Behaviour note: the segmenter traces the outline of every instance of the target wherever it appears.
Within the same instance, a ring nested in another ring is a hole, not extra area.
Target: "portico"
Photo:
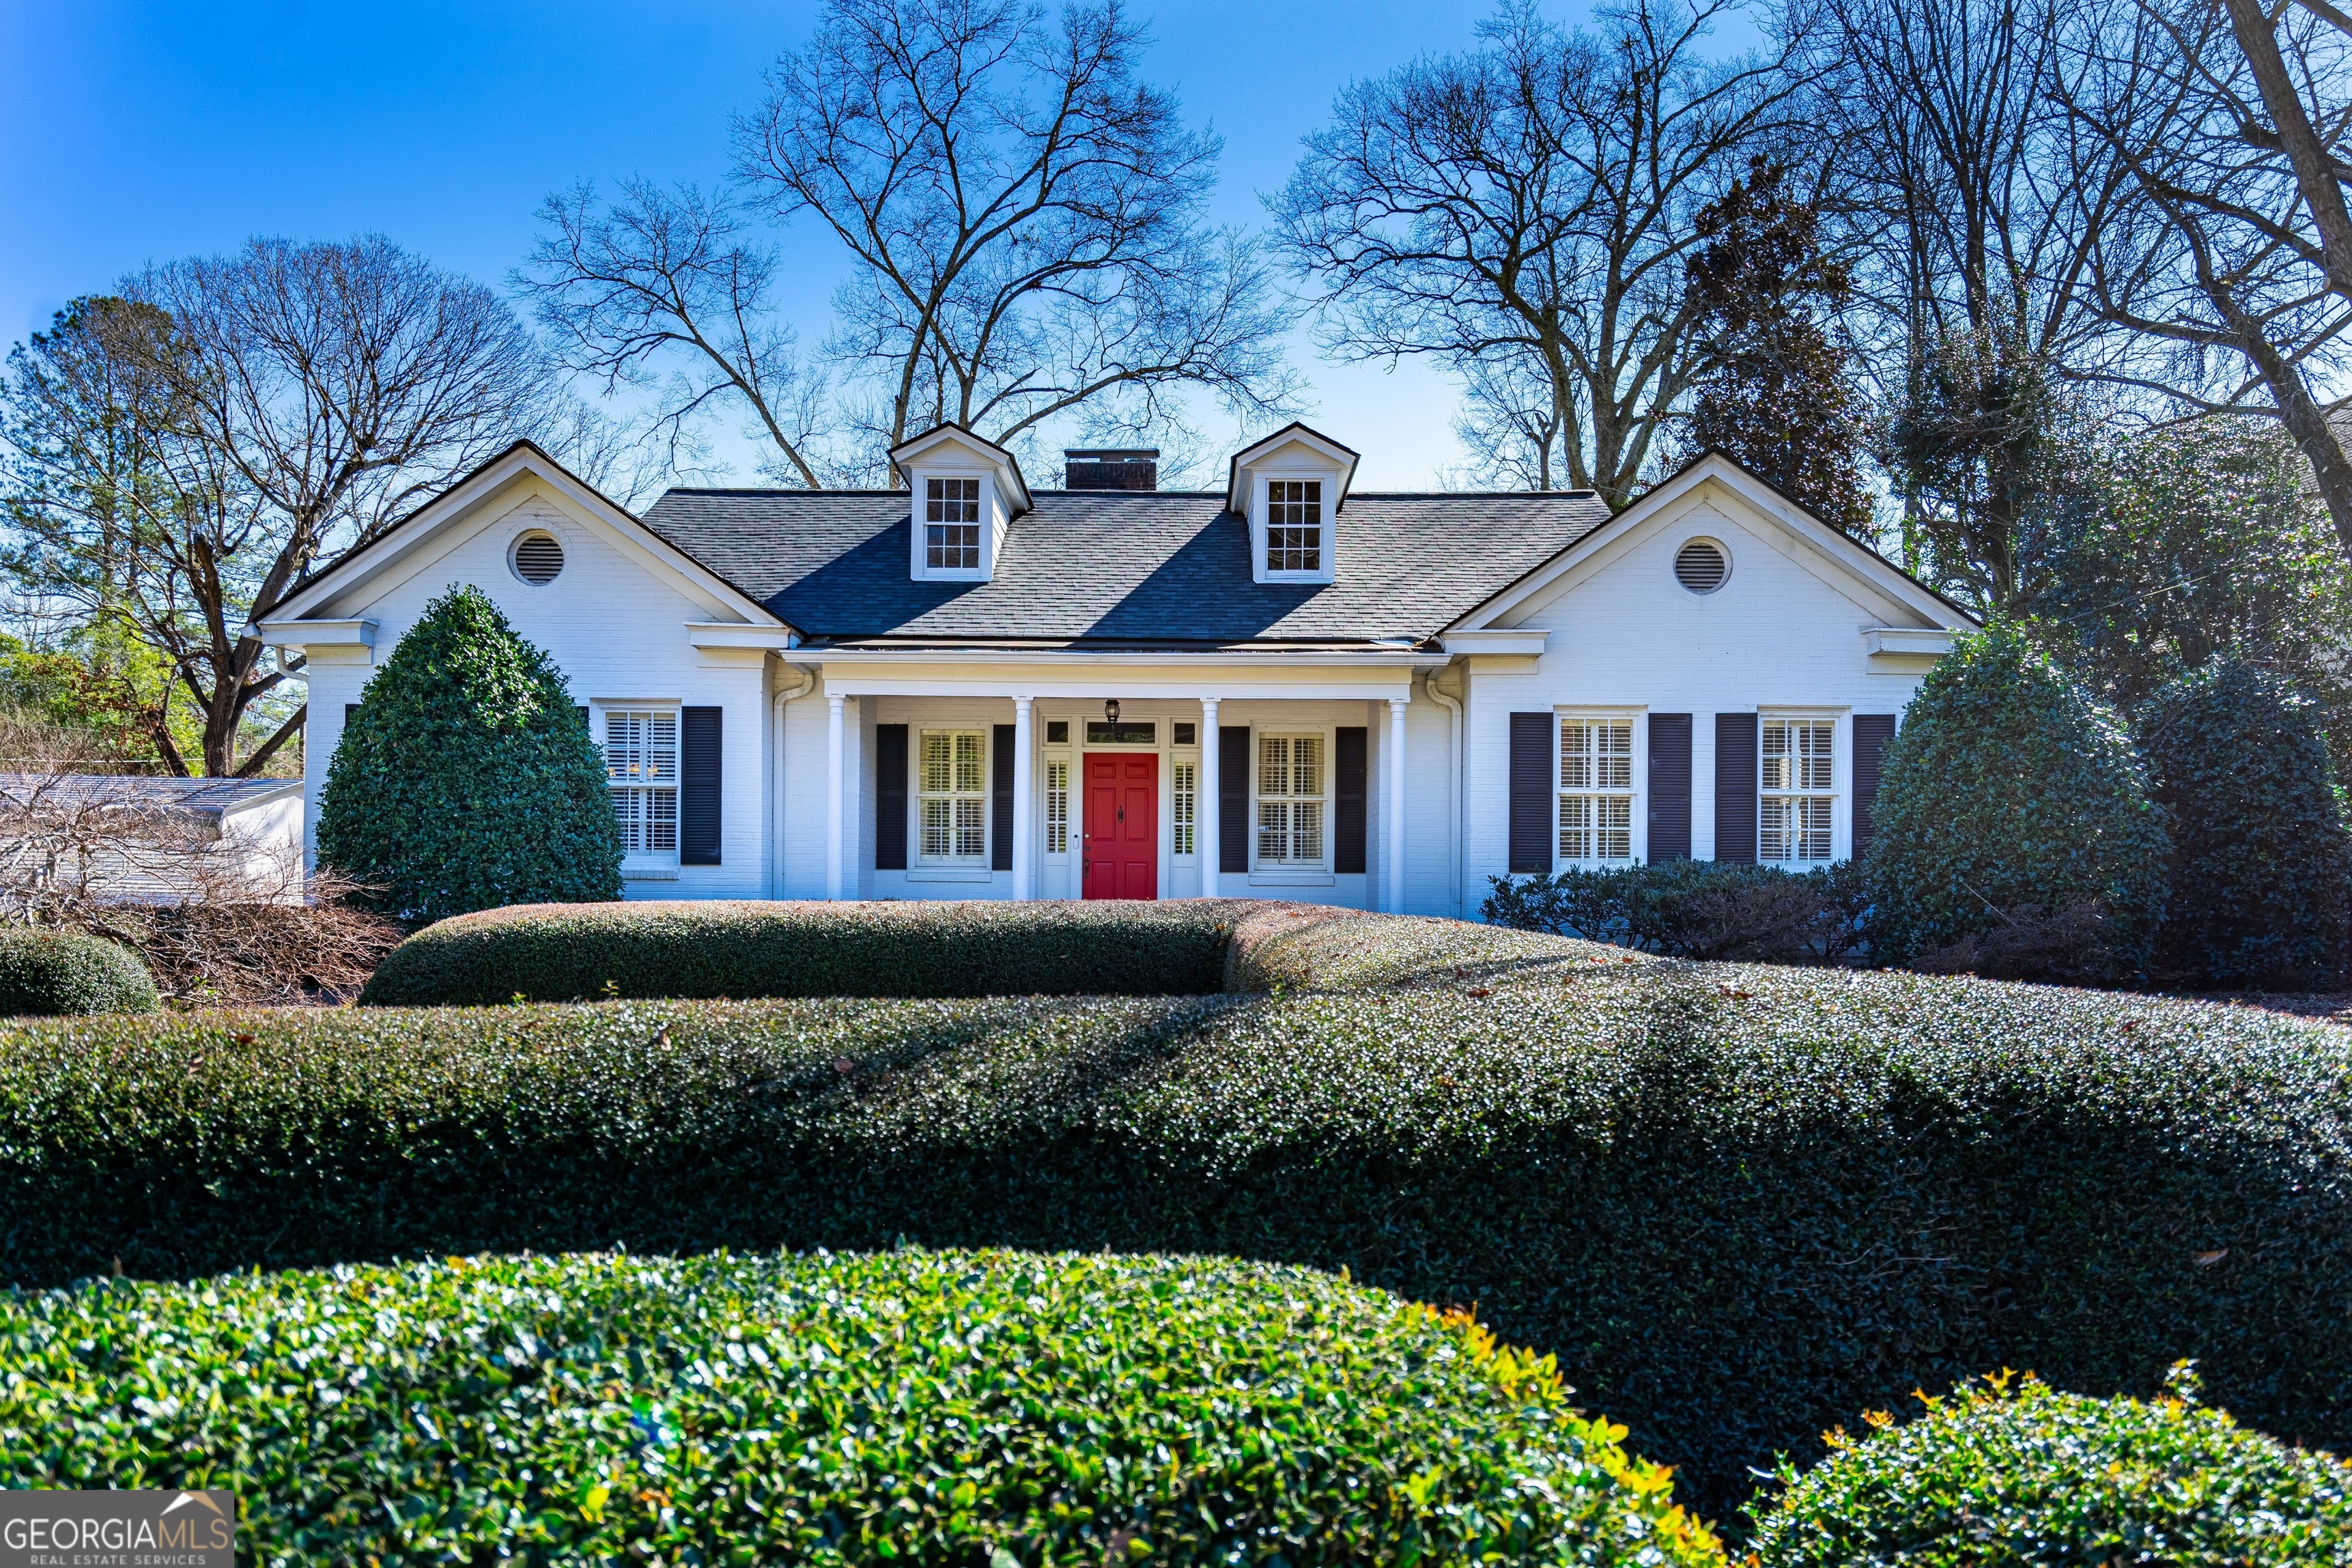
[[[1445,656],[1411,649],[1085,654],[1082,666],[1035,650],[869,648],[807,649],[805,701],[824,706],[826,898],[1293,896],[1379,909],[1402,908],[1406,816],[1405,725],[1416,679]]]

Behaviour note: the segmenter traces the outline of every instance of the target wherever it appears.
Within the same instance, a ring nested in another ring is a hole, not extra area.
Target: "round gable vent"
[[[554,580],[564,566],[563,552],[559,542],[548,532],[534,531],[520,536],[513,548],[512,567],[517,576],[531,585],[542,585]]]
[[[1729,563],[1724,549],[1712,540],[1696,539],[1685,543],[1675,558],[1675,574],[1681,585],[1693,594],[1711,594],[1721,586],[1727,577]]]

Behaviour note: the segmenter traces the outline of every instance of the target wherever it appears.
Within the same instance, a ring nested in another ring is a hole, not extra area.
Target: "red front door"
[[[1085,804],[1083,896],[1087,899],[1157,899],[1157,754],[1093,753],[1084,759]]]

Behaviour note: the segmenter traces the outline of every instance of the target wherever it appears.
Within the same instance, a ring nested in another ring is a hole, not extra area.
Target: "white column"
[[[1013,790],[1013,899],[1025,901],[1033,897],[1033,698],[1016,695],[1013,699],[1015,712],[1015,732]]]
[[[1402,912],[1404,899],[1404,794],[1406,714],[1409,698],[1390,699],[1391,719],[1386,748],[1387,777],[1384,793],[1387,840],[1384,868],[1386,888],[1383,908],[1390,912]]]
[[[1218,698],[1201,699],[1200,773],[1195,794],[1195,855],[1200,872],[1202,896],[1217,896],[1220,858],[1220,767]]]
[[[845,877],[845,835],[846,827],[845,773],[846,760],[845,713],[845,697],[829,692],[828,699],[826,898],[836,901],[844,897]]]

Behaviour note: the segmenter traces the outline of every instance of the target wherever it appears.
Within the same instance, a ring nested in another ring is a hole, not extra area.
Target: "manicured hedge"
[[[520,1249],[982,1246],[1223,1254],[1339,1268],[1420,1301],[1478,1308],[1506,1339],[1557,1353],[1581,1402],[1632,1425],[1635,1449],[1681,1468],[1708,1515],[1726,1517],[1777,1450],[1815,1454],[1822,1429],[1993,1367],[2026,1366],[2084,1394],[2144,1391],[2174,1358],[2200,1357],[2219,1405],[2288,1440],[2352,1446],[2352,1035],[2246,1008],[1895,973],[1709,966],[1603,953],[1527,933],[1458,979],[1432,966],[1446,931],[1426,921],[1416,990],[1243,997],[631,1004],[48,1021],[0,1031],[0,1279],[43,1285],[108,1271],[180,1279],[230,1268]],[[1293,957],[1409,925],[1298,921]]]
[[[0,1297],[0,1487],[218,1487],[240,1497],[245,1556],[260,1563],[636,1562],[951,1564],[1456,1563],[1692,1565],[1721,1563],[1714,1540],[1672,1504],[1667,1477],[1617,1447],[1623,1428],[1579,1417],[1549,1360],[1500,1349],[1481,1328],[1321,1274],[1226,1261],[906,1252],[860,1257],[478,1258],[158,1286],[100,1281],[70,1293]]]
[[[0,929],[0,1016],[46,1016],[103,1013],[152,1013],[159,1006],[158,994],[150,973],[136,953],[118,943],[75,931]]]
[[[1779,1478],[1786,1490],[1758,1510],[1752,1545],[1762,1568],[1847,1568],[1850,1564],[1901,1563],[1910,1568],[2032,1568],[2059,1563],[2232,1564],[2252,1568],[2312,1568],[2352,1564],[2352,1467],[2326,1453],[2293,1449],[2197,1404],[2195,1373],[2178,1366],[2161,1398],[2095,1400],[2053,1390],[2032,1375],[2000,1374],[1946,1398],[1927,1397],[1924,1417],[1899,1425],[1891,1412],[1869,1412],[1870,1434],[1859,1441],[1835,1432],[1831,1458],[1802,1477],[1784,1465]]]
[[[1059,902],[952,901],[857,903],[677,900],[625,904],[523,905],[444,920],[409,939],[375,972],[360,1000],[369,1005],[460,1005],[610,997],[975,996],[995,994],[1163,994],[1213,992],[1223,988],[1226,939],[1243,904],[1208,900]]]

